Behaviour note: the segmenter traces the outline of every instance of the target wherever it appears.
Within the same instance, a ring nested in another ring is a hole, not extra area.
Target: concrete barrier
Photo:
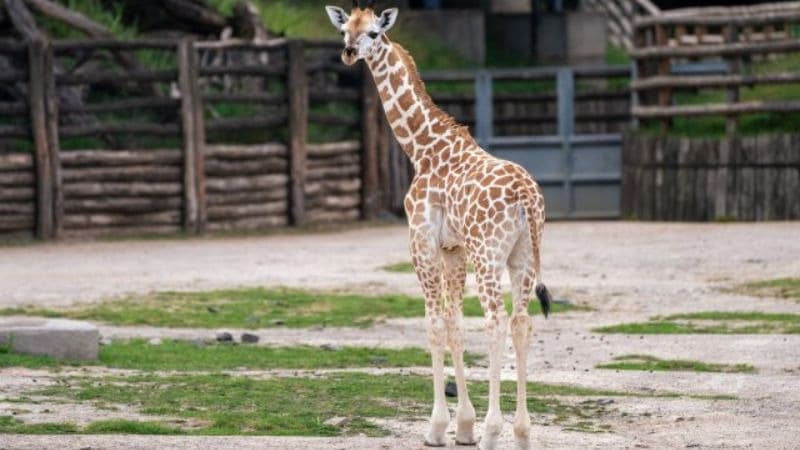
[[[99,351],[99,332],[95,326],[85,322],[62,319],[30,318],[15,318],[0,318],[0,345],[10,345],[12,351],[19,353],[37,355],[45,355],[64,360],[97,360]]]

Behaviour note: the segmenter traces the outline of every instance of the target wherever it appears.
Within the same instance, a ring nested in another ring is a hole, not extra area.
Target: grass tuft
[[[736,373],[755,373],[755,368],[747,364],[739,364],[733,365],[708,363],[690,360],[664,360],[648,355],[631,354],[615,357],[613,362],[595,366],[601,369],[632,370],[647,371],[678,371],[701,372]]]
[[[800,303],[800,278],[783,278],[749,283],[740,286],[738,290],[742,291],[743,293],[760,296],[769,296],[792,300]]]
[[[787,313],[733,312],[708,311],[693,313],[679,314],[663,317],[652,317],[649,322],[621,324],[597,328],[592,331],[604,333],[641,334],[800,334],[800,315]]]

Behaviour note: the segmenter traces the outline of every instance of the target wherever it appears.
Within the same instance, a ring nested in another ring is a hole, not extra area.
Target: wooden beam
[[[46,90],[45,86],[46,80],[46,58],[45,54],[48,50],[48,43],[44,40],[29,41],[29,98],[31,127],[35,149],[36,183],[36,235],[41,239],[48,239],[54,236],[53,191],[53,172],[51,162],[51,154],[48,143],[47,134],[47,121]]]
[[[305,190],[307,171],[307,141],[308,119],[308,83],[305,64],[305,49],[302,41],[291,41],[288,46],[288,56],[289,66],[287,75],[289,96],[289,148],[290,170],[290,215],[292,224],[299,225],[306,223]]]
[[[184,226],[187,231],[202,233],[205,229],[207,218],[205,159],[205,131],[202,101],[198,84],[198,75],[199,67],[193,38],[182,40],[178,47],[179,85],[181,96],[181,113],[184,144],[184,187],[185,193]]]

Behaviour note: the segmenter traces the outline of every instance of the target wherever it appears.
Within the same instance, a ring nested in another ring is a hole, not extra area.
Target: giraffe
[[[429,430],[424,439],[427,446],[444,446],[450,418],[445,398],[444,357],[446,347],[451,351],[458,393],[455,440],[457,444],[475,445],[474,431],[475,411],[469,399],[464,363],[463,298],[467,259],[475,266],[479,298],[484,314],[489,350],[489,402],[480,446],[487,450],[496,449],[503,423],[499,402],[501,361],[509,328],[515,352],[517,372],[517,400],[513,430],[517,449],[530,449],[530,418],[527,408],[527,352],[532,333],[532,320],[527,311],[534,290],[546,317],[549,311],[550,295],[540,276],[540,245],[545,217],[545,205],[541,189],[529,174],[518,165],[495,158],[479,147],[466,127],[459,125],[433,103],[408,52],[385,35],[395,23],[399,12],[397,8],[388,9],[376,15],[371,0],[364,9],[354,0],[350,14],[340,7],[326,6],[331,23],[342,33],[345,46],[341,58],[347,66],[363,59],[371,71],[388,120],[397,139],[414,166],[415,175],[404,203],[409,225],[409,239],[412,262],[425,298],[425,324],[432,362],[434,400]],[[501,292],[501,277],[507,268],[512,286],[513,308],[509,320]]]

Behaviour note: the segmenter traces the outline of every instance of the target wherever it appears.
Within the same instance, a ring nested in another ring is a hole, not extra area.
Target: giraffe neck
[[[397,140],[411,160],[418,172],[426,166],[425,161],[436,155],[447,149],[447,155],[451,155],[454,151],[474,142],[468,132],[434,104],[427,92],[413,60],[405,49],[383,36],[381,40],[376,40],[375,47],[365,60],[373,75],[389,123]]]

